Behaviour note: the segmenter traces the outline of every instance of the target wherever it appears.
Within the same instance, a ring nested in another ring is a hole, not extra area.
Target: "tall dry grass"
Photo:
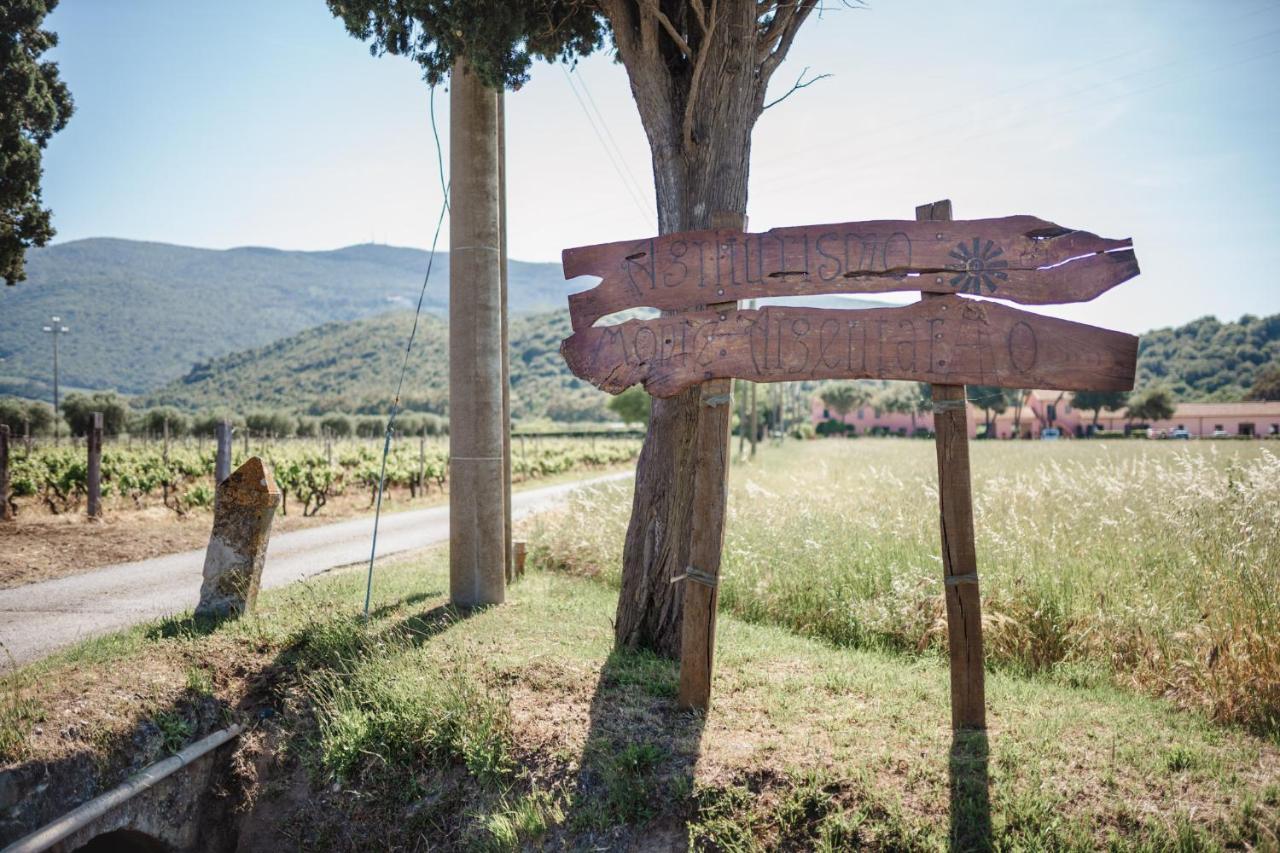
[[[1109,679],[1269,733],[1280,732],[1280,454],[1261,443],[1081,442],[972,444],[974,508],[987,656],[991,665],[1088,684]],[[766,449],[757,462],[734,466],[721,590],[722,607],[749,620],[776,623],[835,643],[933,653],[945,646],[934,451],[930,441],[833,439]],[[535,560],[616,582],[630,502],[629,483],[582,492],[563,512],[541,519],[533,536]]]

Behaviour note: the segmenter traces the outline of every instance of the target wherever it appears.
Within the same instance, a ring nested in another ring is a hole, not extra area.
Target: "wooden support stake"
[[[9,501],[9,486],[10,482],[9,467],[10,445],[10,429],[8,425],[0,424],[0,520],[7,521],[12,520],[13,516]]]
[[[932,391],[938,472],[945,605],[947,614],[950,660],[952,729],[985,729],[984,657],[971,492],[965,386],[933,384]],[[916,207],[916,221],[951,221],[951,201],[945,200]],[[938,298],[933,294],[925,293],[923,299]]]
[[[101,459],[103,432],[103,413],[92,411],[90,429],[87,438],[87,513],[90,518],[100,518],[102,514],[101,503]]]
[[[215,468],[214,476],[215,480],[215,487],[229,477],[231,472],[232,440],[232,426],[230,421],[224,419],[215,425],[216,445]]]
[[[527,555],[527,545],[525,541],[515,541],[513,545],[514,561],[514,573],[517,578],[523,577]]]
[[[693,449],[693,511],[691,529],[690,566],[684,567],[680,678],[678,706],[705,712],[709,707],[714,649],[719,576],[726,514],[733,396],[731,379],[716,379],[702,383],[698,419]],[[712,216],[712,227],[746,229],[746,215],[718,212]],[[709,305],[710,310],[723,312],[737,309],[736,301]]]

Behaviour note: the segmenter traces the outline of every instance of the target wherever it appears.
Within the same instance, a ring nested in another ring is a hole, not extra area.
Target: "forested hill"
[[[1246,315],[1236,322],[1222,322],[1213,317],[1204,317],[1179,327],[1153,330],[1141,336],[1137,378],[1138,387],[1162,383],[1171,388],[1178,399],[1186,401],[1241,400],[1252,384],[1259,368],[1272,364],[1280,364],[1280,314],[1264,317]]]
[[[190,411],[225,409],[240,412],[269,408],[316,413],[334,411],[385,413],[393,396],[413,318],[411,311],[399,311],[350,322],[328,324],[296,334],[267,346],[227,356],[195,367],[187,376],[153,393],[147,403],[174,405]],[[558,352],[559,342],[571,332],[567,310],[513,318],[510,324],[513,414],[520,418],[549,416],[562,421],[608,419],[604,404],[608,396],[570,374]],[[437,317],[425,317],[419,327],[404,386],[402,405],[411,410],[443,412],[447,395],[448,373],[447,325]]]
[[[57,314],[72,331],[60,341],[60,374],[63,387],[116,388],[127,393],[145,393],[187,372],[197,362],[258,346],[323,323],[364,317],[415,304],[429,257],[425,251],[379,245],[358,245],[332,251],[303,252],[251,247],[217,250],[103,238],[74,241],[28,252],[28,281],[0,291],[0,395],[47,396],[51,375],[50,339],[40,328]],[[585,281],[565,282],[559,264],[511,262],[510,273],[511,308],[516,313],[562,308],[568,293],[585,287]],[[449,256],[437,254],[425,305],[430,312],[447,308]]]
[[[326,324],[261,347],[202,363],[182,378],[151,394],[148,403],[175,405],[190,411],[225,408],[241,412],[264,407],[317,412],[334,410],[382,412],[392,396],[413,314],[399,311],[351,322]],[[1142,336],[1138,370],[1139,387],[1164,382],[1183,400],[1241,399],[1259,365],[1280,361],[1280,315],[1264,318],[1246,317],[1233,324],[1205,318],[1175,329],[1159,329]],[[603,416],[605,396],[569,373],[558,353],[559,342],[571,332],[566,310],[513,318],[511,329],[513,411],[517,417],[550,416],[557,420],[584,420]],[[443,411],[448,377],[446,324],[432,316],[421,325],[405,385],[405,402],[410,409]]]

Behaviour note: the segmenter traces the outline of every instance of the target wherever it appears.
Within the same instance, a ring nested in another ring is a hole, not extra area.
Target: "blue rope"
[[[443,162],[436,126],[434,104],[434,85],[430,91],[430,115],[433,133],[436,141],[437,155],[440,162],[440,177],[442,184],[442,204],[431,246],[427,268],[418,299],[413,322],[386,428],[379,478],[370,559],[367,573],[366,592],[363,614],[367,621],[371,601],[373,570],[376,553],[381,504],[385,485],[386,466],[396,417],[399,412],[400,398],[410,356],[418,329],[421,312],[436,253],[438,241],[446,213],[449,208],[449,185],[444,183]]]

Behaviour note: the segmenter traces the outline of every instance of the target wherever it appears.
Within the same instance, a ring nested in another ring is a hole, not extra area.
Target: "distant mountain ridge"
[[[307,252],[255,247],[215,250],[109,238],[95,238],[59,244],[28,253],[28,281],[0,292],[0,392],[46,397],[51,378],[50,342],[40,329],[55,314],[73,331],[60,340],[60,379],[66,387],[114,388],[129,394],[145,393],[187,372],[194,363],[261,345],[324,323],[349,320],[416,304],[430,253],[417,249],[368,244],[327,251]],[[563,307],[567,294],[583,288],[583,281],[565,282],[559,263],[510,262],[510,304],[515,314]],[[437,253],[424,304],[426,311],[441,313],[448,309],[448,253]]]

